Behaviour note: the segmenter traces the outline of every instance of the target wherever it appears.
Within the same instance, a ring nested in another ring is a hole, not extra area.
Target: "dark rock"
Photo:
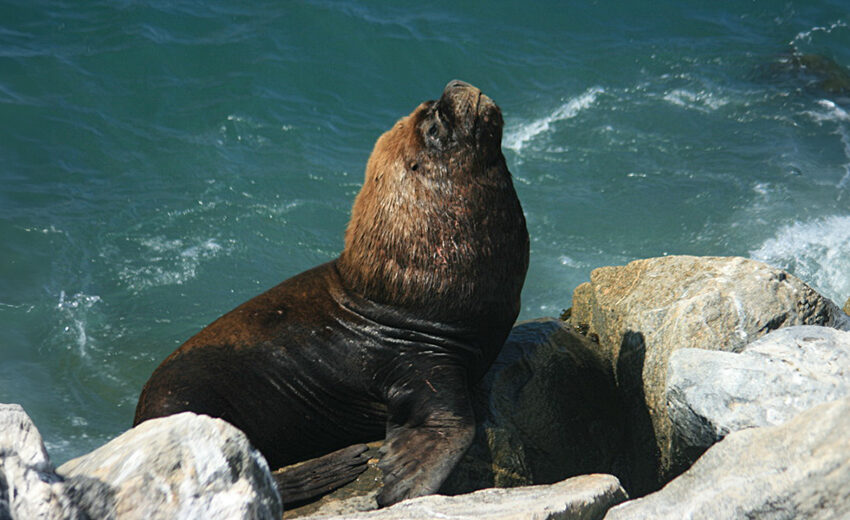
[[[821,95],[825,94],[831,96],[850,96],[850,72],[844,67],[829,56],[818,54],[793,52],[779,57],[767,70],[775,80],[790,82],[802,86],[806,90]]]
[[[498,358],[475,392],[476,436],[473,445],[440,491],[447,494],[466,493],[481,488],[553,483],[568,477],[590,473],[612,473],[627,481],[622,415],[616,395],[611,371],[598,355],[596,346],[559,320],[548,318],[518,324],[512,331]]]

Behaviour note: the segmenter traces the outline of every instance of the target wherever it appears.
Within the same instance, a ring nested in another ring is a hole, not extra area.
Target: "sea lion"
[[[385,482],[378,499],[380,506],[436,491],[473,440],[474,422],[469,387],[480,379],[497,355],[517,316],[530,251],[525,221],[501,148],[503,121],[499,107],[480,90],[459,80],[448,83],[439,100],[424,102],[378,139],[366,167],[365,182],[355,201],[340,257],[293,277],[225,314],[186,342],[160,364],[142,390],[133,424],[156,417],[187,411],[219,417],[242,429],[273,469],[385,436],[380,463]]]

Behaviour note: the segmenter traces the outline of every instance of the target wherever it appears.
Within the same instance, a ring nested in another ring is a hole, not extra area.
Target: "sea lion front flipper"
[[[407,391],[397,400],[389,404],[390,419],[378,466],[383,471],[383,487],[376,500],[381,507],[393,504],[405,499],[435,493],[471,444],[475,433],[475,425],[465,375],[453,378],[444,372],[439,377],[424,380],[422,387],[412,392],[410,383],[404,385]],[[439,366],[440,371],[452,371]]]
[[[283,502],[289,504],[304,501],[332,491],[352,481],[367,469],[368,457],[367,453],[368,447],[364,444],[358,444],[335,451],[324,456],[304,461],[272,472]]]

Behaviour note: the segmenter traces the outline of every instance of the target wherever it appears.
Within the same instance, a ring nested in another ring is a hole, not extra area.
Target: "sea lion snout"
[[[473,89],[478,90],[477,88],[470,84],[461,80],[455,79],[449,82],[446,86],[444,91],[446,91],[457,88]]]
[[[503,122],[500,109],[495,103],[478,88],[461,80],[452,80],[446,86],[438,103],[439,111],[450,119],[459,137],[471,138],[480,145],[500,145]]]

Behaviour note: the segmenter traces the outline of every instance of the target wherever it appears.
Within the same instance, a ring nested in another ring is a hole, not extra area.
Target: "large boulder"
[[[609,511],[604,520],[678,519],[707,520],[749,518],[794,519],[837,519],[850,517],[850,447],[850,397],[813,407],[781,426],[748,429],[733,433],[712,447],[686,472],[655,493],[620,505]]]
[[[264,458],[252,447],[243,433],[225,421],[189,412],[144,422],[91,453],[70,461],[58,468],[57,472],[74,491],[75,498],[92,518],[108,518],[150,520],[179,518],[232,519],[280,519],[282,512],[281,500]]]
[[[98,519],[139,520],[200,518],[225,520],[242,518],[280,520],[282,512],[280,496],[264,459],[250,444],[242,432],[222,420],[186,413],[145,422],[91,453],[73,460],[54,470],[39,433],[29,417],[19,405],[0,404],[0,519]]]
[[[669,413],[674,430],[673,443],[675,453],[680,453],[687,459],[682,462],[688,464],[713,444],[732,432],[747,428],[778,425],[790,419],[799,413],[819,404],[850,396],[850,332],[815,326],[797,326],[776,330],[746,346],[740,354],[696,349],[681,349],[673,353],[669,360],[667,395]]]
[[[391,507],[376,511],[321,518],[327,520],[357,519],[362,520],[397,520],[448,518],[456,520],[478,520],[483,518],[495,520],[522,520],[533,518],[543,520],[568,519],[583,520],[601,519],[607,510],[626,499],[626,495],[616,478],[610,475],[584,475],[550,485],[519,487],[508,489],[487,489],[464,495],[452,496],[433,495],[405,501]]]
[[[66,493],[65,483],[56,474],[48,456],[40,434],[30,418],[19,404],[0,404],[0,519],[41,519],[45,520],[84,519],[88,517]]]
[[[792,275],[757,261],[734,257],[669,256],[635,261],[625,266],[602,267],[591,272],[590,282],[581,285],[574,291],[571,323],[598,341],[600,351],[614,371],[619,392],[625,402],[630,446],[635,460],[634,479],[630,492],[639,495],[653,490],[685,468],[671,464],[671,427],[667,414],[665,391],[668,358],[673,351],[682,348],[697,348],[734,352],[772,330],[791,325],[822,325],[850,329],[850,321],[835,304]]]
[[[599,356],[595,345],[561,321],[552,317],[518,324],[512,331],[498,358],[475,390],[474,407],[477,421],[476,436],[472,446],[440,491],[447,494],[467,493],[482,488],[554,483],[569,477],[589,473],[611,473],[626,479],[628,462],[624,457],[624,426],[611,370]]]

